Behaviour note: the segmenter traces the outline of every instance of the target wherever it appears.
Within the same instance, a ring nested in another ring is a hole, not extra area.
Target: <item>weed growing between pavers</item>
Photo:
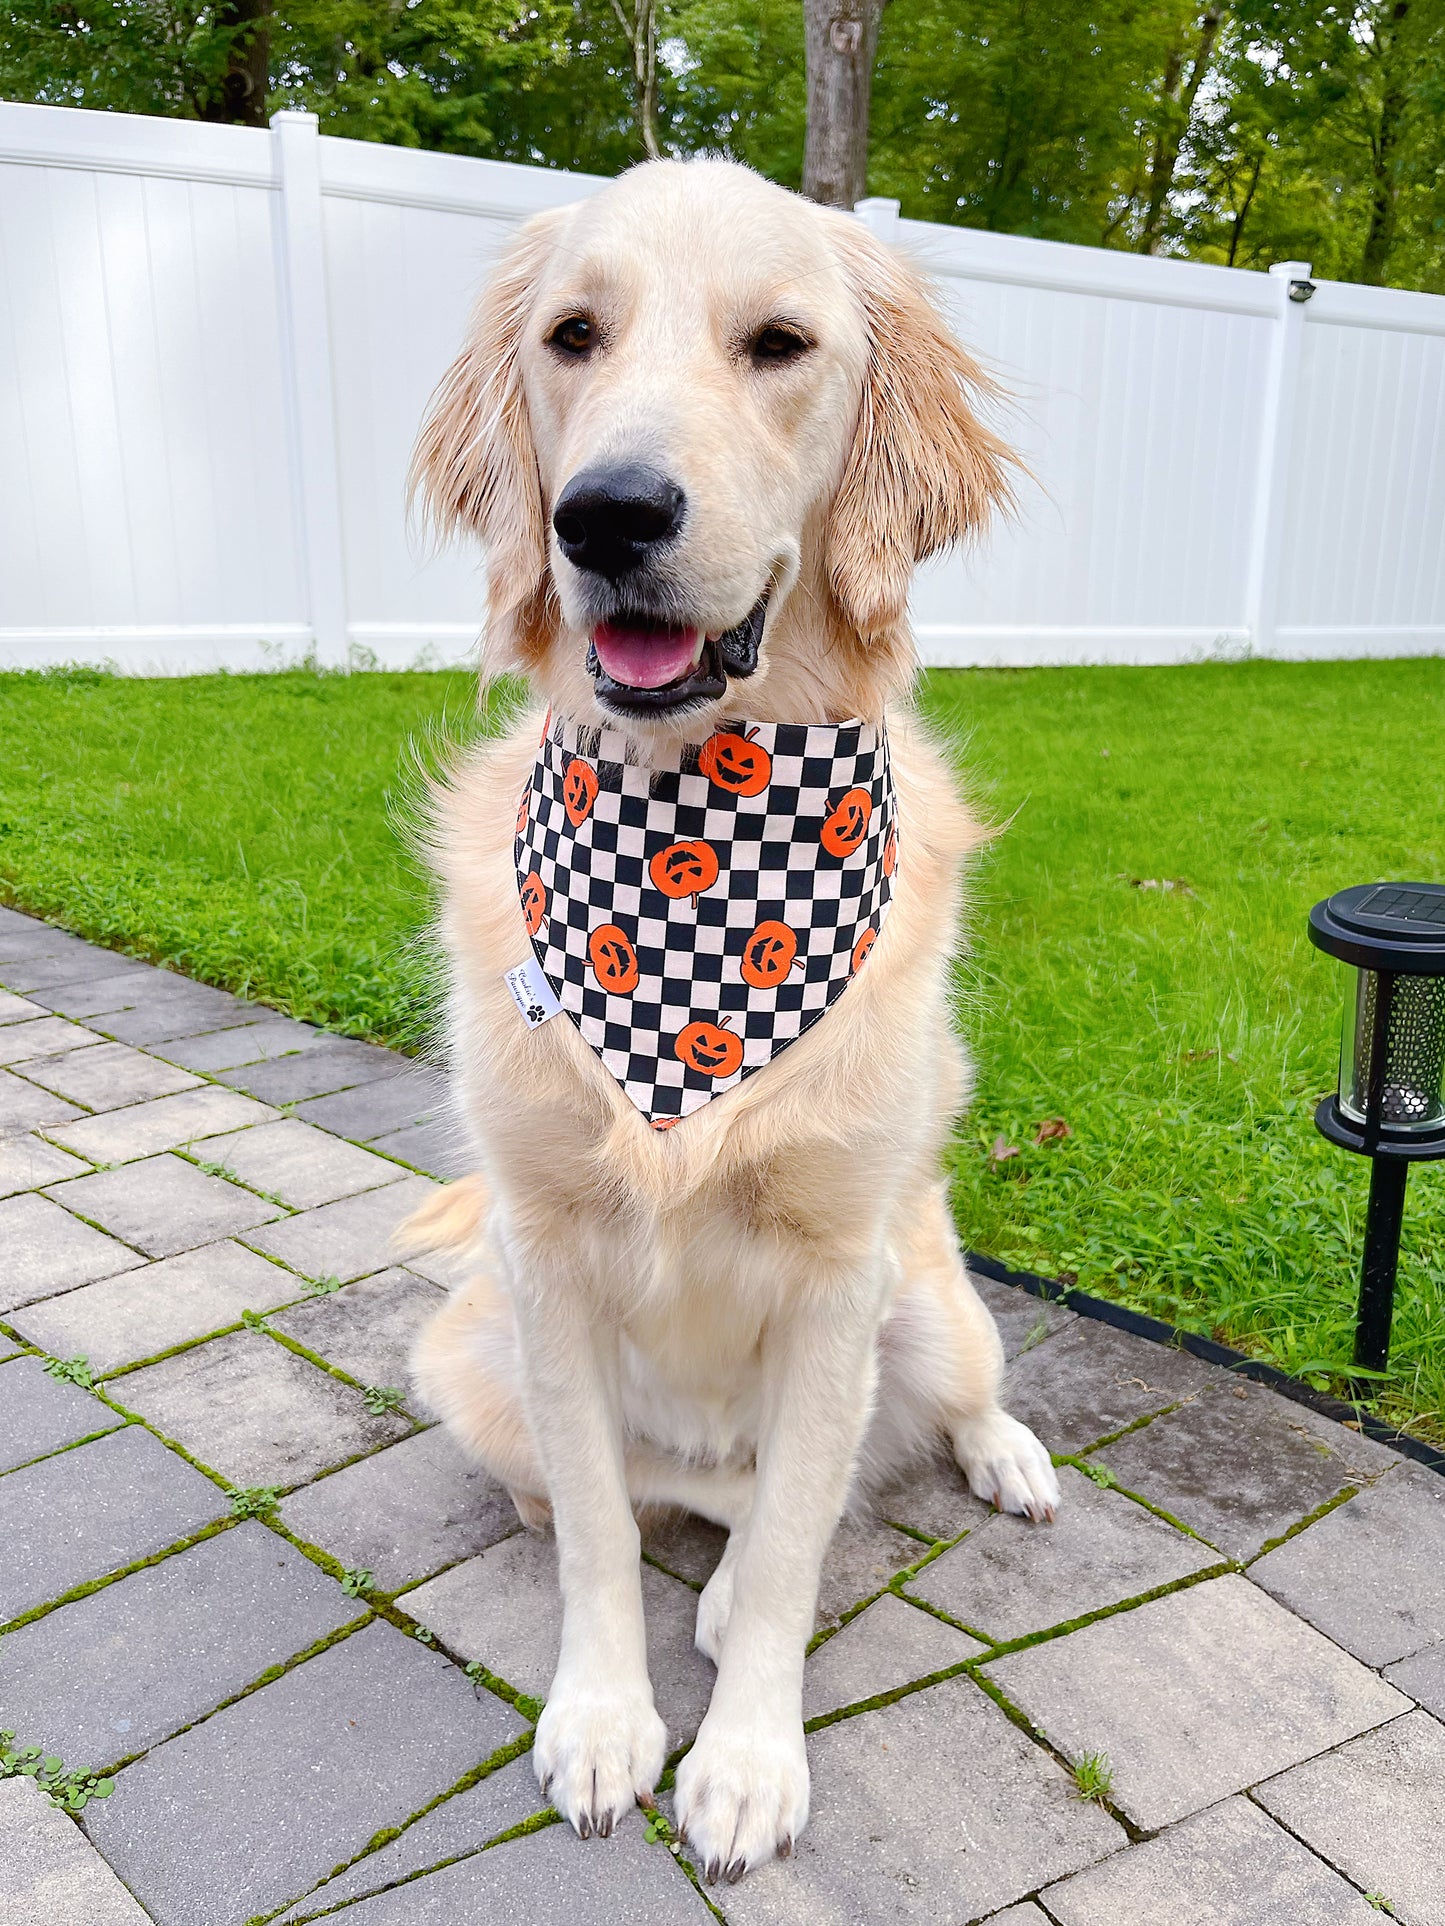
[[[1079,1799],[1104,1805],[1111,1797],[1113,1786],[1113,1770],[1106,1754],[1098,1752],[1083,1753],[1072,1762],[1072,1774]]]
[[[43,1365],[44,1371],[51,1377],[86,1390],[94,1390],[95,1378],[87,1359],[84,1355],[66,1359],[48,1356]]]
[[[32,1778],[48,1798],[49,1804],[75,1814],[81,1813],[92,1799],[105,1800],[114,1792],[115,1782],[110,1776],[77,1769],[66,1770],[59,1755],[45,1753],[39,1745],[18,1746],[14,1732],[0,1729],[0,1779],[25,1776]]]

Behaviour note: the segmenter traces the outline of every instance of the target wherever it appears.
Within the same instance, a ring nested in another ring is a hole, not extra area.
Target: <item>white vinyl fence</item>
[[[402,477],[427,394],[455,351],[471,298],[506,232],[533,210],[595,192],[598,179],[318,136],[313,116],[278,114],[270,132],[0,103],[0,667],[103,660],[135,673],[261,666],[298,659],[385,666],[466,659],[478,629],[483,593],[477,561],[458,552],[423,562],[405,527]],[[920,648],[931,663],[1169,662],[1245,652],[1297,657],[1445,652],[1445,298],[1320,282],[1299,262],[1264,275],[897,220],[896,205],[870,201],[860,216],[914,254],[938,280],[960,333],[1014,394],[1009,430],[1034,472],[1020,518],[978,555],[928,567],[914,593]]]

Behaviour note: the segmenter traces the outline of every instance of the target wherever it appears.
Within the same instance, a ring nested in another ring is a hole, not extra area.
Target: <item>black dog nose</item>
[[[643,464],[623,464],[585,469],[572,478],[557,501],[552,520],[562,551],[575,566],[614,580],[645,563],[650,549],[676,535],[685,509],[685,492],[660,472]]]

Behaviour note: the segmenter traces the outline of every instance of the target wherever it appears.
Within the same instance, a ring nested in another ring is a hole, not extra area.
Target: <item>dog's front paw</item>
[[[1048,1453],[1026,1426],[998,1409],[956,1426],[952,1435],[955,1454],[974,1495],[1002,1510],[1026,1516],[1035,1522],[1052,1521],[1060,1501],[1060,1486]]]
[[[615,1825],[638,1800],[650,1801],[666,1755],[666,1733],[646,1685],[634,1692],[555,1686],[537,1725],[532,1758],[541,1790],[582,1838],[610,1835]]]
[[[714,1720],[710,1712],[677,1772],[676,1805],[680,1833],[689,1855],[710,1884],[720,1878],[734,1884],[747,1871],[778,1855],[787,1857],[808,1816],[809,1778],[801,1720],[790,1721],[779,1730],[752,1722],[742,1727]]]

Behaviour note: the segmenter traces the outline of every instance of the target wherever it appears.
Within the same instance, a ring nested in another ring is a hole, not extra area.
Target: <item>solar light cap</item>
[[[1368,883],[1339,891],[1310,909],[1309,938],[1318,948],[1359,968],[1420,977],[1445,977],[1445,885],[1420,883]]]

